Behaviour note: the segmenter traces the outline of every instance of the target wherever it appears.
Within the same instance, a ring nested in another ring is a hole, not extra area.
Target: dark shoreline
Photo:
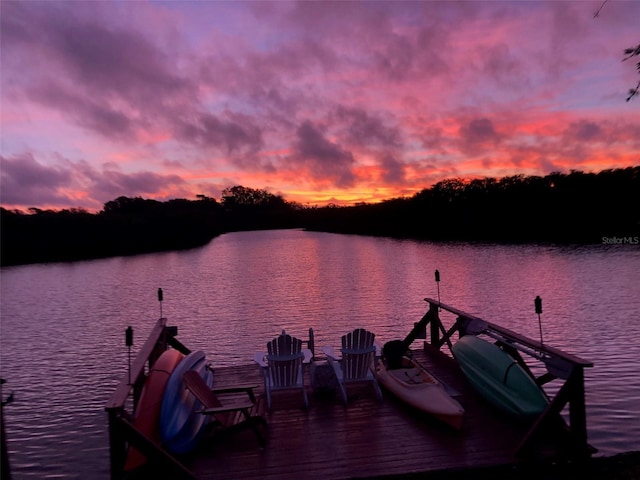
[[[121,197],[106,203],[102,211],[94,214],[78,209],[55,211],[32,208],[30,214],[0,207],[0,266],[84,260],[188,249],[205,245],[220,234],[241,231],[299,228],[314,231],[422,241],[509,244],[640,246],[640,166],[591,174],[572,172],[568,174],[553,173],[545,177],[527,177],[520,175],[499,179],[445,180],[408,198],[396,198],[376,204],[359,204],[348,206],[305,207],[264,191],[238,186],[228,189],[220,201],[203,196],[197,200],[176,199],[165,202],[140,198]]]

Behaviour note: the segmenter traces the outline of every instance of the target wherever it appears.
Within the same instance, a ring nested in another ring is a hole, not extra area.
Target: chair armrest
[[[376,351],[376,347],[375,345],[371,345],[370,347],[361,348],[357,349],[352,349],[342,348],[341,350],[342,354],[356,354],[375,353]]]
[[[311,350],[309,349],[302,349],[302,351],[304,355],[303,363],[307,364],[310,363],[313,357],[313,354]]]
[[[333,346],[323,346],[321,349],[324,354],[330,359],[336,361],[338,361],[342,358],[336,354]]]
[[[217,394],[232,393],[237,393],[241,392],[250,391],[259,387],[255,384],[237,384],[239,385],[234,385],[226,387],[220,387],[212,388],[211,391]]]
[[[267,355],[262,352],[255,352],[253,356],[253,360],[261,367],[266,368],[268,365],[266,360],[266,356]]]
[[[245,384],[243,385],[234,385],[226,387],[221,387],[210,389],[214,394],[237,393],[243,392],[247,394],[252,405],[256,403],[256,397],[253,390],[259,386],[252,384]]]
[[[253,403],[246,402],[248,403],[240,403],[233,405],[227,406],[215,407],[198,410],[197,409],[197,413],[206,414],[213,414],[226,413],[245,410],[253,408]]]

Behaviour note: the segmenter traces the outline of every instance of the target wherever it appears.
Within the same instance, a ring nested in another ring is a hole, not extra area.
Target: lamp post
[[[539,326],[540,338],[540,342],[542,346],[543,343],[543,338],[541,321],[542,307],[542,300],[540,296],[536,296],[534,303],[535,307],[535,311],[538,316]]]
[[[126,345],[128,348],[128,367],[129,385],[131,385],[131,348],[133,344],[133,330],[131,326],[130,326],[126,329],[125,336],[125,341]]]

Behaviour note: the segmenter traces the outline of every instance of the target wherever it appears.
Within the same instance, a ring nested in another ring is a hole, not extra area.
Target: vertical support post
[[[12,402],[13,396],[12,392],[5,401],[3,394],[2,385],[6,382],[4,378],[0,378],[0,439],[1,461],[0,471],[5,479],[11,480],[10,464],[8,455],[7,436],[6,438],[5,424],[4,407]]]
[[[143,374],[134,380],[132,392],[133,396],[133,411],[135,411],[138,405],[139,400],[141,396],[145,381],[146,378]]]
[[[468,321],[462,316],[457,316],[456,321],[459,337],[460,338],[467,334],[467,327]]]
[[[313,328],[309,328],[309,334],[308,347],[310,351],[311,349],[312,355],[312,360],[316,359],[315,358],[315,339],[314,332]]]
[[[151,353],[148,358],[148,365],[149,371],[153,366],[157,360],[167,348],[168,341],[167,339],[170,334],[170,327],[167,327],[165,323],[162,332],[157,341],[152,352]]]
[[[125,334],[125,342],[128,349],[128,365],[129,385],[133,384],[132,383],[131,378],[131,348],[133,345],[133,330],[131,326],[130,326],[126,329]]]
[[[421,335],[422,331],[426,331],[426,325],[430,322],[432,322],[432,333],[433,331],[433,323],[434,309],[435,311],[435,317],[436,321],[439,321],[437,315],[437,307],[429,303],[430,307],[426,314],[425,314],[420,321],[414,324],[414,327],[404,340],[403,340],[408,349],[414,341],[418,338],[423,338]],[[436,333],[437,331],[437,324],[436,326]]]
[[[582,366],[576,366],[573,370],[567,382],[571,382],[569,390],[569,409],[570,429],[576,441],[578,442],[581,455],[588,455],[587,431],[586,418],[585,396],[584,385],[584,370]]]
[[[427,315],[429,315],[430,319],[430,342],[432,346],[438,347],[440,338],[440,330],[439,326],[440,322],[438,311],[439,307],[437,307],[430,303],[430,308]]]
[[[120,415],[122,414],[122,410],[114,410],[116,409],[108,411],[110,457],[110,471],[112,480],[121,480],[123,476],[124,465],[126,460],[126,438],[120,423]]]

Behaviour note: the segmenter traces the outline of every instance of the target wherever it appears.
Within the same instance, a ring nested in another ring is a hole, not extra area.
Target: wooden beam
[[[527,337],[500,326],[487,322],[489,325],[489,330],[497,333],[522,345],[529,347],[542,353],[561,358],[570,362],[575,365],[579,365],[585,367],[592,367],[593,363],[571,354],[559,350],[553,347]]]
[[[489,334],[493,333],[507,340],[517,348],[519,344],[546,355],[559,358],[572,364],[584,367],[592,367],[593,363],[555,348],[532,339],[501,326],[492,323],[458,309],[429,298],[423,299],[430,304],[430,310],[434,308],[440,308],[455,314],[472,324],[482,325],[484,331]],[[480,332],[471,332],[475,334]]]
[[[434,305],[430,305],[428,313],[430,314],[430,342],[432,346],[438,347],[439,333],[439,325],[440,321],[438,313],[438,307]]]
[[[144,374],[146,362],[156,347],[159,340],[163,334],[166,323],[166,319],[161,318],[157,322],[143,346],[136,357],[131,368],[131,375],[132,383],[136,383],[137,379]],[[113,409],[118,410],[123,408],[133,386],[129,382],[128,372],[121,381],[107,403],[105,408],[108,412]]]
[[[431,308],[438,307],[460,316],[473,320],[485,321],[480,318],[450,306],[442,303],[436,300],[428,298],[423,299],[430,304]]]
[[[413,328],[405,338],[403,341],[408,349],[417,338],[419,330],[425,329],[427,324],[429,323],[432,317],[432,312],[430,308],[425,315],[421,319],[421,320],[414,324]]]
[[[542,414],[536,420],[521,442],[516,451],[517,455],[526,454],[528,448],[542,428],[549,420],[562,420],[560,414],[565,405],[569,404],[570,412],[570,423],[568,427],[571,434],[571,440],[576,445],[573,450],[577,450],[580,456],[588,454],[590,448],[587,442],[586,413],[584,402],[584,382],[582,369],[576,368],[565,382]]]
[[[169,345],[185,355],[191,354],[191,350],[183,344],[176,338],[172,335],[167,335],[166,342]]]
[[[535,379],[537,386],[541,386],[545,384],[558,378],[557,376],[549,372],[548,372]]]
[[[586,413],[585,401],[584,380],[584,370],[581,368],[575,368],[570,378],[567,382],[571,380],[569,395],[570,415],[570,425],[571,431],[581,444],[580,447],[587,450],[587,436]]]
[[[120,412],[112,408],[108,413],[109,448],[110,450],[110,476],[112,480],[120,480],[122,477],[123,470],[126,459],[126,455],[127,451],[126,446],[126,437],[122,428],[121,429]]]
[[[439,334],[437,327],[444,329],[436,311],[442,309],[458,316],[456,323],[436,346],[440,347],[450,337],[457,326],[461,334],[483,334],[496,340],[534,379],[539,386],[557,378],[563,378],[565,382],[542,414],[538,417],[517,448],[517,455],[526,451],[543,426],[550,421],[559,421],[566,425],[560,413],[568,403],[570,411],[568,428],[576,453],[587,455],[591,447],[587,444],[587,433],[584,382],[584,367],[593,367],[593,363],[517,333],[511,330],[492,323],[458,309],[429,298],[424,299],[430,306],[426,316],[431,323],[432,342]],[[536,379],[522,357],[521,352],[545,364],[548,372]]]
[[[510,344],[505,344],[504,342],[498,341],[497,344],[512,357],[513,357],[518,364],[529,376],[529,377],[535,381],[535,376],[532,372],[530,368],[523,358],[519,351]]]
[[[451,336],[459,329],[458,322],[454,322],[456,323],[446,332],[444,332],[444,328],[443,326],[443,331],[444,335],[440,340],[438,347],[440,347],[446,342],[448,345],[451,352],[452,349],[452,344],[450,340]]]

